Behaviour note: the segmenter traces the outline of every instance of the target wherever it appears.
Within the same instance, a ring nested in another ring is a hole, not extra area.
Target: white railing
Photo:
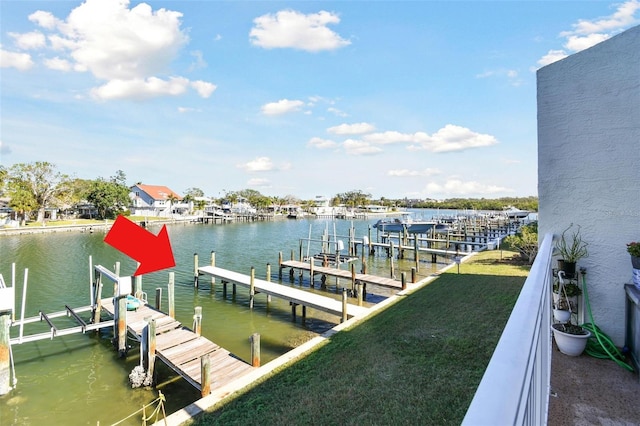
[[[552,275],[551,264],[553,244],[553,234],[546,234],[540,246],[539,251],[500,339],[464,419],[463,425],[547,425],[547,420],[551,362],[550,294]]]

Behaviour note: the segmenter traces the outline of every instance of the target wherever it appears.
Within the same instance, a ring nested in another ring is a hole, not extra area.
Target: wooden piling
[[[154,319],[150,317],[144,319],[147,323],[143,337],[144,355],[143,366],[148,374],[153,378],[156,353],[156,323]]]
[[[260,367],[261,362],[260,349],[260,333],[255,333],[250,337],[251,347],[251,365],[254,367]]]
[[[138,298],[142,298],[143,289],[142,282],[142,275],[138,275],[134,277],[134,284],[133,295]]]
[[[310,257],[309,259],[310,271],[310,287],[312,287],[312,289],[315,285],[314,280],[314,261],[313,257]]]
[[[389,254],[390,262],[390,276],[392,279],[395,275],[395,269],[393,251],[394,253],[394,246],[392,241],[390,239],[389,242],[390,256]]]
[[[210,362],[210,358],[209,354],[204,354],[201,358],[201,396],[204,397],[210,394],[211,392]]]
[[[215,267],[215,251],[211,251],[210,264],[213,267]],[[211,279],[211,291],[214,291],[215,283],[215,277],[212,276]]]
[[[283,255],[281,251],[280,250],[278,257],[279,276],[280,281],[282,278],[282,274],[283,266],[282,268],[283,259]]]
[[[267,282],[271,282],[271,267],[270,263],[267,263],[266,268],[266,280]],[[267,303],[270,303],[271,301],[271,294],[267,295]]]
[[[193,315],[194,322],[194,326],[193,324],[194,329],[193,331],[199,336],[201,336],[202,328],[202,307],[197,305],[194,309],[194,317]]]
[[[161,311],[162,307],[162,288],[158,287],[157,289],[156,287],[155,298],[155,309],[159,311]]]
[[[101,297],[102,289],[101,274],[98,274],[95,279],[94,288],[92,289],[94,293],[93,300],[94,302],[92,319],[94,323],[99,323],[101,319],[101,303],[102,295]]]
[[[0,312],[0,396],[7,394],[11,391],[12,387],[10,378],[11,374],[10,365],[10,336],[11,314],[11,310]]]
[[[414,267],[412,267],[411,270],[411,281],[412,283],[416,283],[417,281],[417,269]]]
[[[198,278],[199,280],[198,273],[199,263],[198,258],[198,254],[196,253],[194,253],[194,287],[198,288]]]
[[[352,292],[355,292],[356,290],[356,275],[355,264],[352,263],[351,266],[351,276]]]
[[[168,293],[168,304],[169,316],[175,319],[175,293],[174,289],[175,283],[175,272],[169,272]]]
[[[250,271],[250,298],[249,305],[250,309],[253,309],[254,305],[255,293],[255,269],[252,265]]]
[[[404,272],[401,272],[401,280],[402,290],[405,290],[407,286],[406,277],[406,272],[402,271]]]
[[[347,289],[343,287],[342,292],[342,314],[341,323],[347,321],[348,318],[347,313]]]
[[[357,298],[358,306],[362,306],[363,304],[363,284],[360,282],[358,282],[357,287]]]
[[[127,304],[127,300],[126,295],[117,295],[117,304],[116,315],[114,319],[116,324],[117,347],[118,351],[120,357],[125,357],[127,350],[126,341],[127,329],[126,318]]]
[[[417,272],[419,269],[419,251],[418,238],[416,234],[414,237],[414,250],[415,268]]]

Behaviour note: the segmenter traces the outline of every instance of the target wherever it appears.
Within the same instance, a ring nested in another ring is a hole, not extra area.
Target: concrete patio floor
[[[637,372],[631,372],[608,359],[597,359],[585,354],[575,357],[563,355],[554,344],[552,351],[551,388],[548,422],[548,426],[581,425],[604,425],[608,426],[629,425],[640,425],[640,382]]]

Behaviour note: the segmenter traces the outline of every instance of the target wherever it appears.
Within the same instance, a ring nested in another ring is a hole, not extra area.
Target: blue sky
[[[0,1],[0,163],[7,167],[21,162],[50,161],[62,172],[84,179],[111,176],[122,169],[130,182],[168,186],[179,193],[196,186],[212,197],[249,187],[269,196],[293,195],[305,200],[358,189],[378,198],[427,198],[529,196],[537,193],[536,69],[640,24],[640,0],[618,2],[598,1],[321,1],[160,1],[90,0],[84,1]]]

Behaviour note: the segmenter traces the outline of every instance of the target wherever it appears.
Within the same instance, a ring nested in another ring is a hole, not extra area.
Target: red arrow
[[[120,215],[116,220],[104,239],[105,242],[130,257],[139,262],[139,266],[133,275],[135,276],[156,271],[175,266],[175,261],[165,225],[164,225],[157,236],[146,230],[125,217]]]

